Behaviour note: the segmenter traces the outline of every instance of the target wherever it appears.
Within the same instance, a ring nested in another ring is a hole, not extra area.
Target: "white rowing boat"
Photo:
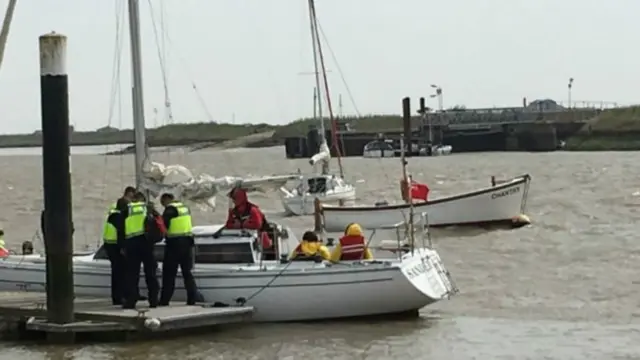
[[[473,191],[435,199],[420,203],[413,203],[416,212],[429,214],[429,226],[435,227],[456,226],[478,226],[506,224],[516,227],[522,226],[528,223],[528,219],[524,216],[531,177],[526,174],[488,187]],[[408,215],[410,204],[385,204],[366,206],[337,206],[321,204],[321,217],[325,231],[343,231],[350,223],[357,223],[366,228],[373,229],[391,225],[403,221]]]

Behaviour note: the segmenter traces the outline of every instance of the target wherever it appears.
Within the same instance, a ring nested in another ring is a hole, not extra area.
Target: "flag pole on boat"
[[[56,324],[68,324],[74,322],[74,286],[72,256],[73,249],[72,230],[72,212],[70,166],[69,102],[68,93],[68,79],[66,66],[67,48],[67,37],[53,32],[39,37],[41,106],[42,143],[44,205],[44,238],[46,257],[46,277],[47,321]],[[72,342],[75,336],[73,332],[53,332],[49,340],[59,342]]]
[[[410,238],[412,256],[415,248],[414,233],[414,213],[413,202],[410,193],[410,180],[407,171],[407,165],[405,143],[404,137],[401,137],[400,144],[401,152],[402,174],[403,178],[402,179],[403,187],[402,191],[405,201],[409,201],[409,222],[407,226],[408,235]],[[409,97],[405,97],[402,101],[403,111],[403,119],[410,121],[411,114],[410,99]],[[410,142],[407,146],[410,146]]]

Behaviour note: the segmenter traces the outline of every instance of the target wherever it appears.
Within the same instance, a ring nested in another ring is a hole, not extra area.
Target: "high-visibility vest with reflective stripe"
[[[117,204],[115,203],[110,206],[105,221],[103,232],[103,240],[105,244],[113,244],[117,243],[118,233],[116,227],[108,221],[110,215],[121,212],[117,208]]]
[[[192,220],[189,208],[181,202],[172,202],[169,206],[175,207],[179,216],[171,219],[167,231],[167,238],[177,237],[192,236]]]
[[[125,220],[125,239],[128,239],[137,236],[145,234],[145,224],[147,212],[147,206],[145,202],[133,202],[128,205],[128,215]]]

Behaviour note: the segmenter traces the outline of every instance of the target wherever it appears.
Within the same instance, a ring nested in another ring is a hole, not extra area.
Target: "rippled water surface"
[[[462,292],[456,297],[423,310],[421,319],[405,321],[266,325],[226,328],[202,336],[157,342],[60,348],[5,345],[0,359],[311,359],[568,359],[640,359],[639,286],[640,243],[637,239],[640,224],[638,220],[640,153],[518,153],[463,154],[442,157],[410,159],[410,168],[415,178],[429,183],[433,196],[467,191],[488,184],[490,175],[506,177],[529,173],[533,176],[527,210],[534,222],[533,226],[513,231],[446,231],[434,233],[438,249]],[[73,198],[77,248],[93,247],[99,238],[102,218],[107,207],[133,179],[133,158],[128,157],[93,155],[80,151],[73,158]],[[17,249],[22,241],[33,237],[37,229],[42,202],[41,179],[41,156],[13,150],[0,157],[3,173],[2,190],[4,210],[0,216],[8,244]],[[256,150],[243,149],[220,151],[211,150],[187,154],[176,151],[153,154],[156,160],[186,164],[196,171],[219,175],[255,175],[294,171],[308,166],[305,160],[285,160],[282,147]],[[344,159],[346,176],[357,183],[359,198],[367,202],[398,199],[399,160]],[[278,219],[282,210],[276,196],[254,196],[252,200],[262,206],[270,218]],[[223,209],[213,213],[197,213],[197,222],[223,222],[225,215]],[[312,226],[312,218],[280,218],[285,223],[300,230]]]

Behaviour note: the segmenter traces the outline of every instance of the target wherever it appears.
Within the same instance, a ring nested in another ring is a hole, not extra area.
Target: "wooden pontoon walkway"
[[[76,323],[62,324],[49,323],[46,319],[46,294],[37,292],[6,292],[0,291],[0,317],[7,322],[22,322],[25,330],[30,331],[50,333],[144,332],[155,332],[213,326],[223,324],[238,323],[250,320],[254,309],[244,306],[214,307],[208,304],[200,304],[195,306],[177,305],[154,308],[143,307],[147,303],[140,301],[137,310],[127,310],[111,304],[110,299],[83,297],[76,297],[74,305]]]

